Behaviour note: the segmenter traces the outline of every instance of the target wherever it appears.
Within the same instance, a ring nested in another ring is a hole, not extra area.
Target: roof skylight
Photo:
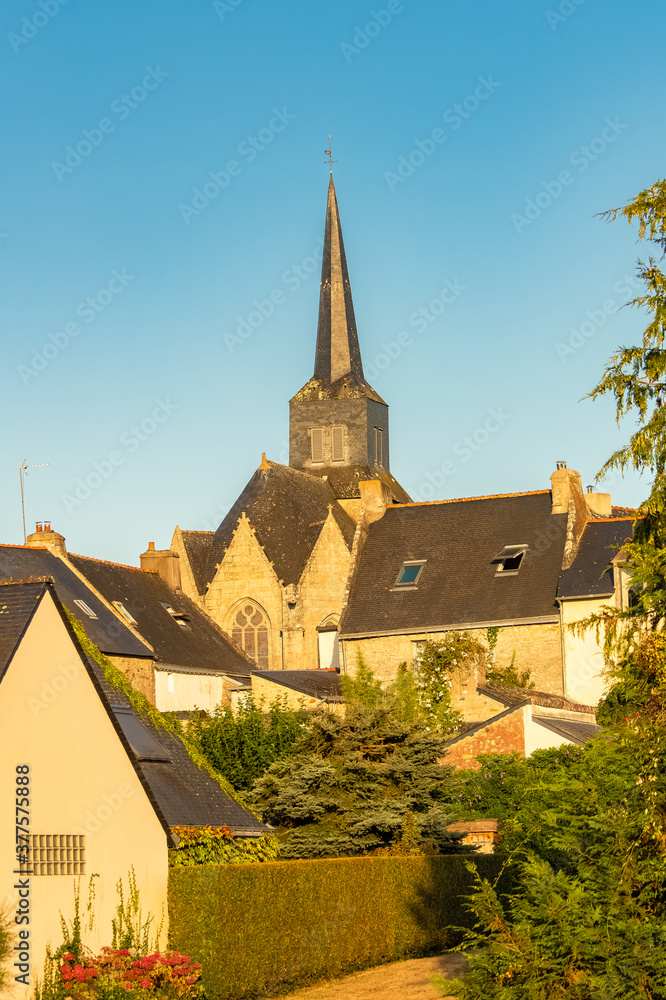
[[[395,582],[394,587],[403,589],[412,588],[416,588],[419,579],[423,570],[426,560],[421,560],[417,561],[413,560],[404,562],[399,572]]]

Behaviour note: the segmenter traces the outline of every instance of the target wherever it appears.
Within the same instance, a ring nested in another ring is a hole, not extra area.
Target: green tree
[[[240,704],[235,714],[230,708],[220,706],[209,716],[194,715],[187,734],[215,770],[221,774],[238,790],[247,790],[270,765],[294,752],[294,746],[307,725],[307,713],[290,711],[284,700],[274,702],[267,711],[251,697]]]
[[[640,346],[619,349],[591,396],[613,396],[618,420],[632,414],[639,425],[625,446],[612,454],[598,478],[611,469],[649,471],[654,478],[650,494],[627,550],[636,600],[626,610],[609,607],[578,626],[581,631],[593,626],[602,637],[612,685],[599,716],[608,728],[598,751],[608,766],[595,773],[550,774],[539,789],[549,806],[542,810],[535,833],[514,844],[513,857],[519,880],[518,890],[507,900],[499,899],[494,887],[481,879],[469,903],[478,925],[467,943],[484,949],[471,957],[467,980],[450,988],[463,1000],[623,1000],[637,997],[655,1000],[666,997],[666,633],[665,474],[666,466],[664,392],[666,388],[666,283],[658,262],[652,257],[638,265],[646,290],[630,304],[646,310],[650,319]],[[638,239],[649,239],[662,261],[666,248],[666,182],[660,181],[623,208],[607,214],[638,222]]]
[[[458,786],[450,768],[438,763],[444,754],[442,733],[426,732],[421,725],[402,722],[391,707],[368,708],[360,705],[349,706],[344,717],[315,713],[297,745],[298,755],[274,763],[254,785],[249,800],[278,831],[282,858],[331,857],[363,854],[402,840],[414,845],[415,836],[411,819],[406,825],[407,814],[412,814],[422,849],[433,853],[459,851],[459,836],[447,831]]]

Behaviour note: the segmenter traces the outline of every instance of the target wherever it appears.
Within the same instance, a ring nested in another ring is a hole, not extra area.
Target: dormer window
[[[413,560],[409,561],[405,561],[402,566],[395,581],[394,588],[405,589],[416,589],[419,580],[426,562],[426,560]]]
[[[160,602],[164,608],[180,627],[186,630],[190,630],[190,627],[188,623],[189,618],[185,613],[176,611],[170,604],[164,602]]]
[[[527,544],[505,546],[501,552],[493,558],[492,563],[496,564],[496,576],[517,576],[528,548]]]

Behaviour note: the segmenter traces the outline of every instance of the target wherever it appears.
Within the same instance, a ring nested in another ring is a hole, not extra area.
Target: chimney
[[[585,499],[588,509],[595,514],[602,517],[612,517],[612,512],[611,493],[606,493],[594,492],[592,486],[588,486],[587,491],[585,495]]]
[[[148,548],[140,557],[141,570],[156,572],[165,583],[175,592],[179,592],[181,588],[180,556],[169,549],[165,550],[156,550],[154,542],[150,542]]]
[[[362,510],[364,514],[366,523],[370,524],[382,518],[388,505],[392,502],[392,495],[390,490],[380,479],[373,479],[359,482]]]
[[[559,461],[555,472],[551,475],[552,501],[551,514],[567,514],[566,539],[563,559],[562,570],[570,567],[575,558],[579,544],[589,516],[588,507],[583,490],[581,476],[577,471],[568,469],[565,462]]]
[[[37,522],[35,532],[29,535],[26,540],[26,545],[30,547],[48,548],[55,555],[67,559],[67,553],[64,536],[52,530],[50,520],[42,522]]]

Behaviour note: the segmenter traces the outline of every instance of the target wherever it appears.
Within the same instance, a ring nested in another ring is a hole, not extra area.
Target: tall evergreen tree
[[[406,823],[416,825],[423,851],[448,853],[460,850],[460,836],[447,832],[458,791],[451,769],[439,763],[444,754],[442,733],[426,732],[421,725],[402,722],[390,707],[368,708],[360,704],[348,707],[345,717],[315,713],[297,746],[299,754],[273,764],[254,785],[249,801],[262,812],[264,819],[278,828],[283,858],[352,856],[388,846],[401,839]]]
[[[627,552],[636,597],[629,609],[608,608],[579,626],[581,630],[593,625],[602,636],[612,685],[600,716],[608,726],[604,751],[609,767],[597,773],[546,775],[541,790],[551,804],[538,819],[538,837],[545,850],[530,849],[529,838],[513,847],[520,887],[509,901],[499,899],[492,886],[480,879],[470,905],[479,923],[468,943],[485,948],[470,958],[470,971],[465,983],[445,987],[463,1000],[659,1000],[666,997],[666,631],[666,413],[662,405],[666,388],[666,280],[659,264],[666,253],[666,182],[660,181],[623,208],[607,214],[611,219],[620,214],[637,223],[639,239],[648,239],[659,256],[638,264],[646,290],[631,303],[648,311],[650,320],[639,346],[619,349],[590,396],[612,395],[615,401],[618,421],[631,413],[639,424],[626,445],[613,454],[602,470],[633,468],[654,474],[653,486]]]

